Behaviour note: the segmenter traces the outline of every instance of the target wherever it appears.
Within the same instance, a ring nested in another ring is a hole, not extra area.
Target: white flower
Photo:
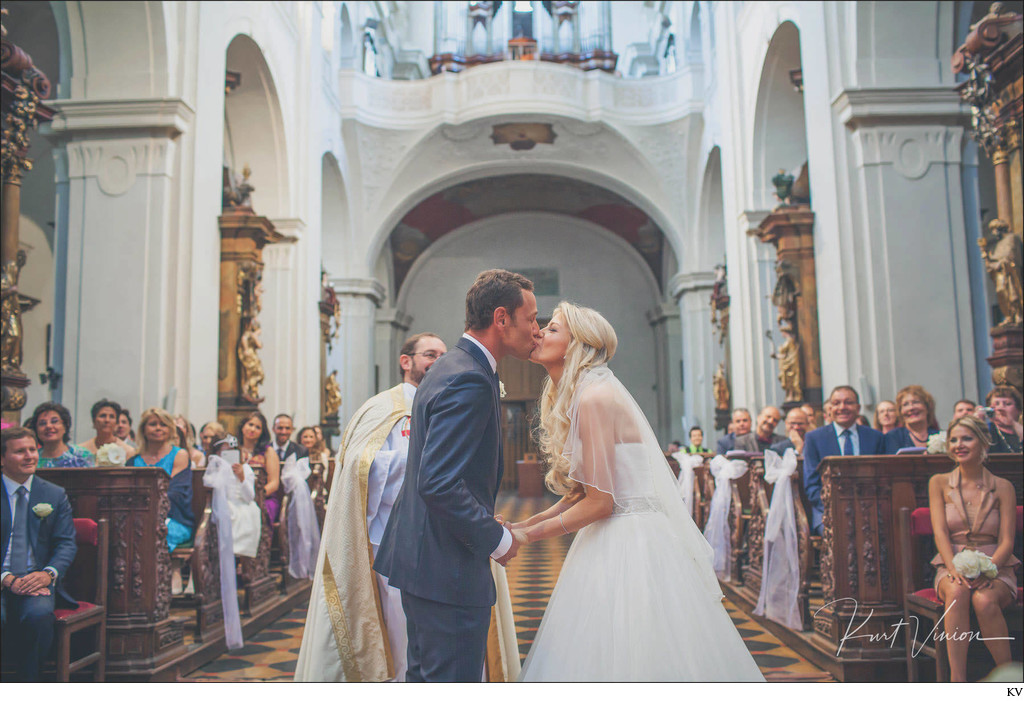
[[[998,574],[998,569],[987,554],[974,550],[969,550],[965,549],[954,556],[953,560],[953,564],[958,573],[969,579],[974,579],[983,574],[988,578],[993,578]]]
[[[97,452],[96,459],[98,466],[121,466],[125,465],[126,459],[126,454],[125,450],[115,443],[109,443],[100,447]]]
[[[32,507],[32,510],[35,515],[40,518],[44,518],[53,512],[53,508],[51,504],[47,503],[40,503]]]
[[[504,398],[506,396],[506,392],[504,384],[499,379],[499,390],[500,398]]]
[[[926,452],[928,454],[944,454],[946,451],[946,443],[945,436],[942,432],[933,434],[928,437]]]

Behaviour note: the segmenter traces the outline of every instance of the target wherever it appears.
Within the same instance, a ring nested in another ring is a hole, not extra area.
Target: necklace
[[[920,444],[927,444],[928,440],[927,428],[923,439],[920,437],[912,430],[911,430],[908,425],[907,429],[914,441]]]

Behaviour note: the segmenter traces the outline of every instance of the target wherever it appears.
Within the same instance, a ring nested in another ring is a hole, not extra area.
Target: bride
[[[564,302],[558,305],[530,359],[548,370],[541,401],[540,445],[549,466],[544,482],[563,499],[547,510],[510,526],[531,542],[577,532],[519,679],[529,681],[763,681],[763,677],[722,604],[722,593],[712,567],[712,550],[688,515],[656,438],[638,405],[606,365],[615,353],[617,338],[612,326],[596,311]]]

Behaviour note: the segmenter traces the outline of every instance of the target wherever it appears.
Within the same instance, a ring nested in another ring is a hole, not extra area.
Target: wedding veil
[[[681,496],[670,468],[653,431],[639,406],[606,364],[587,371],[579,381],[569,408],[570,426],[562,454],[569,461],[569,477],[574,481],[610,494],[614,500],[615,508],[612,518],[617,514],[663,512],[667,518],[665,537],[675,538],[678,547],[692,562],[709,597],[719,602],[723,594],[713,569],[713,550],[693,521]]]

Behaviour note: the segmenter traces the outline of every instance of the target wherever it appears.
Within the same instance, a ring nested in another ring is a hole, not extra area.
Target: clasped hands
[[[52,581],[49,573],[45,571],[37,571],[25,575],[21,577],[14,577],[9,586],[10,590],[15,594],[25,596],[44,596],[50,594],[49,586]]]
[[[525,532],[520,526],[520,524],[508,524],[500,514],[494,516],[495,520],[500,524],[508,529],[512,536],[512,543],[508,551],[500,558],[496,559],[496,562],[503,567],[518,554],[519,549],[528,542]]]
[[[984,576],[980,576],[973,579],[965,577],[958,572],[954,572],[947,573],[947,578],[955,584],[965,587],[971,591],[979,590],[988,588],[993,580]]]

